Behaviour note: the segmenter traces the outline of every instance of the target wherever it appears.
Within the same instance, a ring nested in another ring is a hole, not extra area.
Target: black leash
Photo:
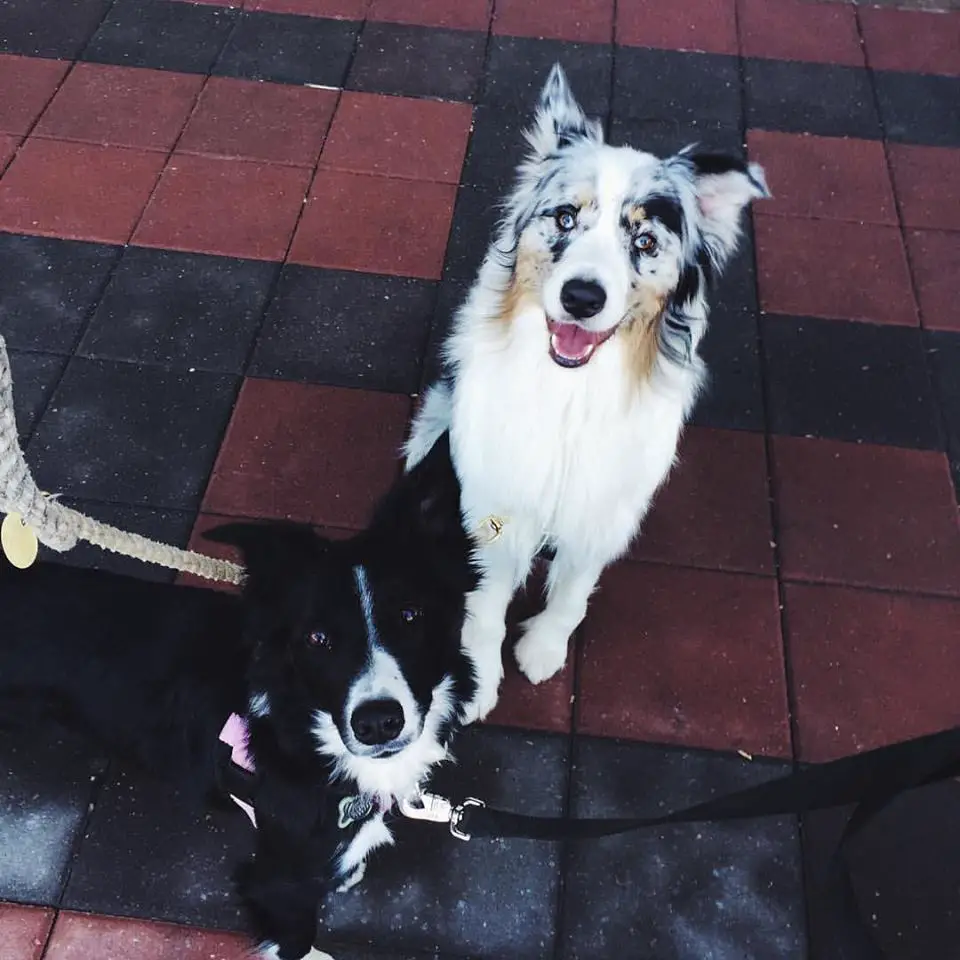
[[[452,834],[460,838],[519,838],[541,840],[587,840],[672,824],[734,821],[768,816],[793,815],[856,804],[829,866],[826,895],[839,904],[841,925],[835,945],[837,960],[883,960],[884,955],[860,913],[844,854],[847,843],[898,796],[907,791],[960,775],[960,727],[826,763],[811,765],[789,775],[662,815],[651,817],[592,819],[554,818],[524,815],[490,808],[471,798],[456,806],[435,795],[425,794],[420,805],[401,804],[401,812],[408,817],[449,823]]]

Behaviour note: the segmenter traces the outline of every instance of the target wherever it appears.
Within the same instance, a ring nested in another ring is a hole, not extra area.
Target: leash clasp
[[[402,815],[410,819],[448,824],[452,835],[461,840],[469,840],[470,836],[460,828],[467,808],[486,806],[483,802],[475,798],[467,798],[461,803],[455,806],[446,798],[436,794],[424,792],[412,799],[404,799],[399,802],[399,809]]]

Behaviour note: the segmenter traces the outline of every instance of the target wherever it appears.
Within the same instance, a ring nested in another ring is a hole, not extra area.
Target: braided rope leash
[[[242,581],[244,569],[237,564],[157,542],[98,521],[66,506],[37,488],[19,445],[13,403],[12,375],[5,340],[0,335],[0,513],[18,514],[23,524],[31,529],[41,543],[58,552],[69,551],[80,540],[89,542],[103,549],[181,572],[191,573],[206,579],[236,584]]]

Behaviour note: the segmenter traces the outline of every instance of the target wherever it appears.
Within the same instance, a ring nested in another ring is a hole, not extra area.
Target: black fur
[[[395,657],[421,709],[429,704],[431,690],[445,677],[451,677],[456,705],[474,694],[473,670],[459,648],[465,595],[477,584],[470,543],[461,525],[459,488],[445,435],[418,466],[397,482],[378,507],[369,529],[344,542],[327,541],[308,528],[283,524],[230,524],[209,534],[211,539],[240,546],[247,574],[242,597],[211,590],[147,582],[103,572],[45,563],[25,572],[0,568],[0,607],[4,612],[0,659],[0,723],[37,722],[40,715],[84,729],[113,752],[195,788],[198,796],[215,788],[218,735],[229,713],[247,717],[250,752],[257,768],[254,802],[258,824],[255,858],[237,873],[256,936],[277,943],[282,960],[293,960],[308,953],[315,937],[317,901],[341,880],[334,867],[347,835],[336,826],[336,805],[341,794],[331,788],[332,760],[319,755],[311,730],[317,711],[330,714],[341,728],[349,685],[367,661],[368,634],[353,570],[362,564],[370,586],[379,643]],[[249,714],[250,697],[266,693],[271,708],[265,717]],[[456,731],[456,716],[439,732],[442,743]],[[400,613],[414,605],[421,614],[411,626]],[[319,647],[308,638],[323,629],[329,642]]]

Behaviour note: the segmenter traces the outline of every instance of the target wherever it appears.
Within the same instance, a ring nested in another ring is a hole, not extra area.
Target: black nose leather
[[[402,731],[405,721],[402,707],[397,701],[390,699],[379,699],[365,702],[354,710],[350,722],[355,736],[360,743],[371,746],[384,744],[396,739]]]
[[[560,298],[563,308],[572,316],[578,319],[586,319],[592,317],[601,311],[605,305],[606,297],[605,291],[597,282],[575,278],[565,282],[561,290]]]

